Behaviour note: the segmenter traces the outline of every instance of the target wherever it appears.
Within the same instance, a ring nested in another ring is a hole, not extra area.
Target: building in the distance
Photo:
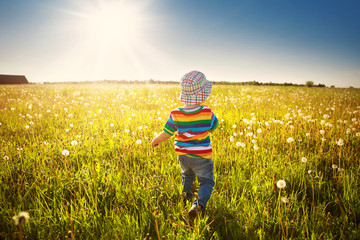
[[[0,84],[27,84],[29,83],[25,76],[21,75],[6,75],[0,74]]]

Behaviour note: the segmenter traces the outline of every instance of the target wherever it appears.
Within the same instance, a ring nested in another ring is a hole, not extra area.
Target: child
[[[156,147],[159,143],[167,140],[177,132],[175,136],[175,150],[178,155],[178,159],[181,167],[182,177],[183,193],[187,199],[192,199],[192,188],[196,175],[200,184],[198,195],[198,200],[194,201],[188,213],[190,217],[196,217],[198,212],[205,212],[206,204],[210,197],[214,186],[213,169],[213,163],[211,159],[212,151],[210,144],[210,140],[209,133],[216,129],[218,125],[218,120],[209,107],[200,104],[207,99],[211,92],[212,83],[208,81],[203,73],[197,71],[193,71],[184,75],[180,81],[181,89],[180,101],[186,104],[171,111],[170,116],[165,125],[162,132],[152,140],[152,146]]]

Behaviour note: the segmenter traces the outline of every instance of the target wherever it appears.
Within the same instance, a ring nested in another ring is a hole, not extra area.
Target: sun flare
[[[128,47],[140,38],[141,30],[141,22],[142,18],[138,8],[135,6],[123,1],[118,2],[102,2],[96,6],[92,6],[84,16],[82,20],[83,29],[87,37],[92,40],[104,44],[108,44],[115,43],[119,46]]]

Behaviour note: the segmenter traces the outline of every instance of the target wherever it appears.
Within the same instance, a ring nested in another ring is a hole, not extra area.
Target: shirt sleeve
[[[218,127],[219,123],[217,118],[214,113],[212,113],[211,120],[211,127],[210,131],[212,132],[213,131]]]
[[[176,125],[175,127],[174,123],[171,113],[169,117],[169,118],[166,123],[163,129],[163,131],[169,134],[170,135],[174,135],[177,130]]]

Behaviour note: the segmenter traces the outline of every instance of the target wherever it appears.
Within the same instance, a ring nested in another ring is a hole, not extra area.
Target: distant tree
[[[314,86],[314,82],[312,81],[307,81],[306,83],[306,87],[313,87]]]
[[[333,85],[331,85],[331,88],[335,88],[335,86]]]

